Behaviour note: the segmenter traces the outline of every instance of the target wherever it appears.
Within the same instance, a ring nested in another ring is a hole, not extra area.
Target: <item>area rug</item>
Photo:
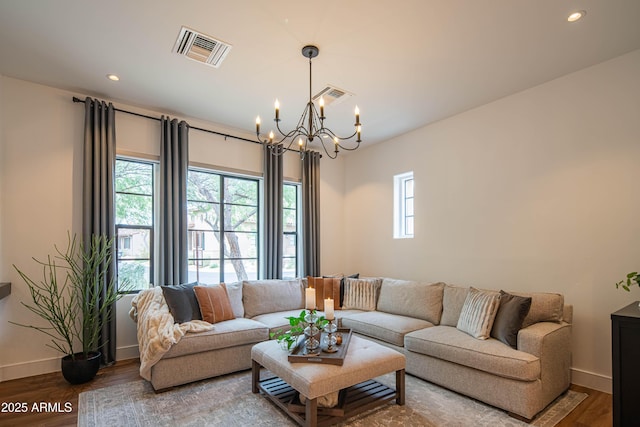
[[[286,426],[297,425],[263,395],[251,393],[251,371],[245,371],[171,389],[165,392],[155,393],[147,381],[141,380],[80,393],[79,399],[78,427],[144,426]],[[557,399],[529,425],[509,416],[503,411],[437,386],[407,374],[406,379],[406,403],[403,407],[392,403],[350,419],[339,425],[346,426],[379,427],[400,426],[469,426],[514,427],[531,425],[545,427],[552,427],[573,410],[587,395],[583,393],[569,391]],[[376,379],[392,388],[395,384],[395,374],[388,374]]]

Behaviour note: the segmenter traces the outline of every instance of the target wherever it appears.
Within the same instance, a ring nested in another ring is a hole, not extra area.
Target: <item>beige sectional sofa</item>
[[[531,307],[517,336],[517,347],[513,348],[494,338],[478,339],[457,328],[457,322],[470,289],[438,283],[433,284],[384,278],[378,279],[375,309],[365,310],[356,308],[336,310],[336,317],[343,327],[351,328],[355,333],[400,351],[406,356],[408,373],[503,409],[515,415],[530,419],[568,388],[570,381],[572,307],[565,304],[561,294],[531,293]],[[214,324],[212,329],[195,333],[188,332],[151,367],[149,380],[156,390],[250,368],[251,364],[250,349],[256,343],[269,339],[269,333],[288,326],[287,316],[298,316],[304,305],[304,289],[306,282],[279,280],[237,282],[226,286],[235,318]],[[346,288],[359,279],[346,279]]]

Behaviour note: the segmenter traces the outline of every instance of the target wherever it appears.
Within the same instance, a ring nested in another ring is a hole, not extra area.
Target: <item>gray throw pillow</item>
[[[515,349],[517,348],[517,338],[519,330],[521,329],[525,318],[529,312],[533,298],[513,295],[500,290],[500,305],[494,321],[493,327],[491,331],[491,337],[495,338]]]
[[[161,286],[165,300],[174,319],[175,323],[182,323],[194,320],[202,320],[199,305],[193,288],[199,283],[194,282],[193,283],[176,285]]]

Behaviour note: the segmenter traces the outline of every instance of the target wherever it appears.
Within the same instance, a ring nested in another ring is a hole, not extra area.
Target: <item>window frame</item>
[[[115,213],[118,194],[151,197],[151,225],[145,224],[122,224],[115,222],[115,251],[114,256],[116,264],[116,286],[118,287],[119,278],[120,262],[135,261],[149,261],[149,282],[144,288],[125,291],[117,291],[122,294],[135,294],[143,290],[153,288],[157,280],[155,268],[157,261],[156,257],[158,253],[156,246],[155,237],[158,221],[157,222],[158,208],[158,174],[159,162],[147,159],[133,157],[116,155],[116,162],[127,162],[144,164],[151,166],[151,194],[117,191],[117,177],[114,175],[114,211]],[[148,230],[149,234],[149,258],[120,258],[120,239],[119,231],[122,229]],[[117,219],[115,214],[113,219]]]
[[[207,204],[219,204],[219,223],[218,230],[214,230],[188,229],[189,237],[192,232],[215,233],[221,235],[218,244],[219,258],[192,258],[188,252],[187,257],[189,265],[197,266],[206,261],[217,261],[219,265],[218,283],[225,283],[225,263],[229,263],[233,260],[246,260],[251,261],[255,260],[256,264],[256,279],[260,279],[263,276],[262,271],[262,253],[261,249],[262,237],[262,222],[263,218],[262,205],[262,196],[261,192],[262,184],[262,179],[258,177],[248,175],[238,174],[198,167],[189,167],[188,172],[204,173],[216,176],[219,181],[219,200],[215,202],[204,201],[191,199],[187,196],[187,210],[190,203]],[[226,237],[225,234],[229,232],[224,229],[225,212],[225,206],[249,206],[254,207],[254,205],[249,205],[225,202],[224,179],[240,179],[255,182],[256,186],[256,231],[247,231],[237,230],[231,232],[242,234],[255,234],[256,244],[256,253],[255,257],[226,258],[224,250]],[[198,267],[196,275],[198,282],[200,273]]]
[[[403,173],[394,176],[394,214],[393,235],[394,239],[409,239],[414,238],[415,228],[415,207],[414,203],[415,199],[415,183],[413,171]],[[409,233],[409,220],[414,221],[413,226],[413,232]],[[412,186],[411,195],[408,195],[408,191],[407,187],[410,182]],[[408,207],[409,200],[412,204],[412,208],[410,214]]]
[[[283,182],[283,198],[284,196],[284,189],[286,186],[293,187],[295,190],[296,199],[295,208],[285,208],[283,199],[283,230],[282,234],[283,244],[283,253],[281,261],[282,267],[282,279],[294,279],[300,277],[301,269],[301,238],[300,234],[301,230],[301,184],[298,182]],[[295,211],[295,223],[296,229],[292,232],[286,232],[284,229],[284,216],[285,210]],[[284,243],[287,236],[294,236],[295,244],[295,256],[284,256]],[[284,267],[285,259],[294,259],[295,271],[294,276],[290,278],[284,274],[285,270]]]

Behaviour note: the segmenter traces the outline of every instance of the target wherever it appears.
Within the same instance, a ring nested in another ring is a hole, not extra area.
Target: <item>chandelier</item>
[[[260,136],[261,119],[258,115],[256,119],[256,135],[259,142],[270,147],[271,151],[278,156],[289,150],[296,141],[302,158],[307,148],[308,144],[317,139],[321,144],[328,157],[335,159],[341,149],[351,151],[355,150],[359,147],[361,140],[361,127],[359,109],[355,106],[355,129],[352,135],[340,137],[330,129],[325,127],[324,100],[322,96],[318,100],[319,112],[312,100],[312,58],[318,56],[319,52],[318,46],[308,45],[302,48],[302,56],[309,58],[309,99],[295,129],[285,133],[280,127],[280,106],[278,100],[275,101],[275,121],[277,130],[280,134],[277,138],[271,130],[267,137]],[[350,146],[343,145],[343,141],[348,141],[357,136],[354,146],[352,141]]]

